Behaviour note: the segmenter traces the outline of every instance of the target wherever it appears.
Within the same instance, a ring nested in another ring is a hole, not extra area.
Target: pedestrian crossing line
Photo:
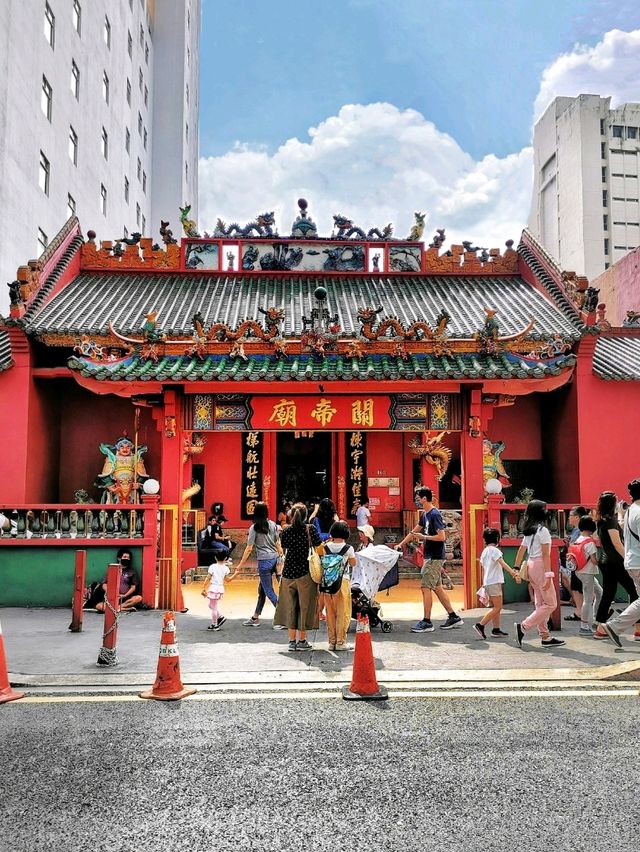
[[[635,687],[596,689],[572,688],[546,689],[473,689],[436,689],[389,690],[389,698],[406,699],[427,698],[468,699],[489,698],[594,697],[613,698],[640,697],[639,689]],[[270,699],[290,700],[295,699],[337,699],[342,697],[341,691],[329,692],[289,691],[261,691],[250,693],[225,692],[200,692],[181,700],[188,701],[256,701]],[[121,702],[137,702],[141,700],[137,694],[120,694],[116,695],[70,695],[48,696],[27,696],[19,701],[10,703],[6,707],[16,707],[28,704],[116,703]]]

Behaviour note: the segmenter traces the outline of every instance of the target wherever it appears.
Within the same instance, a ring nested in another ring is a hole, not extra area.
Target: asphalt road
[[[9,852],[104,850],[293,850],[403,850],[570,850],[576,852],[637,852],[640,830],[638,815],[640,697],[615,693],[601,697],[581,695],[489,696],[394,698],[383,704],[353,704],[327,696],[265,697],[224,697],[209,695],[172,704],[116,698],[99,701],[16,702],[0,707],[0,851]]]

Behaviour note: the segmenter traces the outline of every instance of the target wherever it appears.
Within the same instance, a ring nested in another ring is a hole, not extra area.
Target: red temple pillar
[[[172,389],[164,391],[164,407],[153,410],[161,436],[160,502],[164,508],[162,520],[161,541],[160,581],[158,607],[182,610],[182,598],[180,585],[182,566],[181,526],[180,522],[182,506],[183,472],[183,462],[182,397],[178,390]]]
[[[11,354],[14,365],[1,375],[0,390],[4,403],[0,406],[0,429],[4,437],[5,445],[9,450],[3,457],[3,502],[21,504],[33,500],[43,499],[42,495],[28,494],[28,460],[32,446],[30,430],[37,429],[42,441],[46,440],[46,424],[36,423],[30,425],[29,414],[30,397],[33,391],[33,379],[31,375],[32,359],[29,341],[22,329],[14,327],[8,327],[3,330],[10,336]]]
[[[482,507],[484,503],[483,456],[483,409],[480,389],[473,389],[466,400],[464,426],[461,436],[462,507],[463,572],[465,593],[465,608],[472,608],[475,604],[475,593],[477,589],[477,559],[480,554],[479,546],[482,539],[482,514],[477,507]]]

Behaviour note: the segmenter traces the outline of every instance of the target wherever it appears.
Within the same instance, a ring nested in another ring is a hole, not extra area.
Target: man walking
[[[633,502],[627,510],[624,523],[624,547],[625,551],[624,566],[635,586],[638,596],[624,611],[603,625],[604,629],[613,642],[622,649],[619,633],[632,627],[640,618],[640,479],[635,479],[627,486]],[[636,634],[636,639],[640,639],[640,635]]]
[[[424,617],[411,628],[411,633],[434,632],[434,627],[431,620],[432,601],[434,592],[448,614],[447,620],[439,627],[443,629],[450,629],[461,626],[464,622],[453,610],[448,596],[441,583],[441,574],[446,555],[445,550],[445,525],[440,512],[433,504],[433,494],[430,488],[423,487],[418,490],[417,494],[422,510],[418,524],[411,531],[395,548],[402,551],[403,545],[409,540],[414,538],[424,542],[424,561],[421,571],[421,588],[423,603]]]

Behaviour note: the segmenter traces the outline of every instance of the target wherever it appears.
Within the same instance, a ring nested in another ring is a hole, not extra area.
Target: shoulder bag
[[[320,556],[311,544],[310,537],[309,526],[305,525],[309,549],[308,555],[309,573],[313,581],[318,584],[321,582],[323,574],[323,570]]]

